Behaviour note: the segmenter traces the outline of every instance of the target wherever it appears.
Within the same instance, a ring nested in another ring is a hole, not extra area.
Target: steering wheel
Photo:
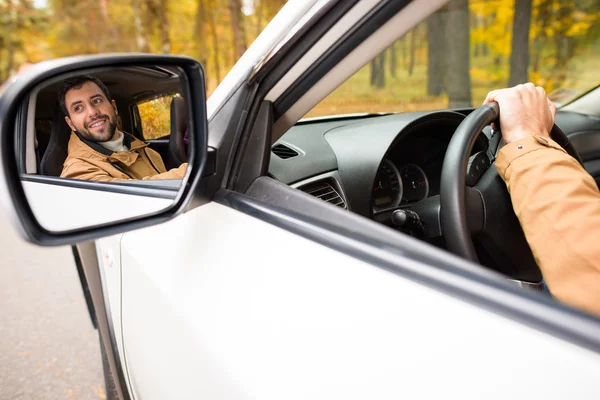
[[[486,265],[514,279],[530,282],[540,282],[542,277],[514,211],[506,185],[493,166],[493,160],[483,160],[480,168],[488,168],[480,176],[479,180],[471,187],[467,186],[467,168],[474,143],[485,127],[493,122],[498,126],[500,109],[495,101],[475,110],[466,117],[456,130],[448,146],[443,163],[440,188],[440,214],[442,234],[450,251],[469,260]],[[561,129],[554,125],[549,135],[583,166],[582,161],[567,137]],[[492,149],[494,157],[497,149]]]

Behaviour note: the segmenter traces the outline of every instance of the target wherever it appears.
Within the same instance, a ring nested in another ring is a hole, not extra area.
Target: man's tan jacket
[[[505,181],[510,193],[514,210],[521,224],[530,247],[552,295],[565,303],[600,316],[600,193],[595,181],[575,159],[570,156],[555,142],[545,137],[538,136],[525,138],[508,144],[501,149],[495,164],[500,175]]]
[[[139,180],[156,179],[182,179],[188,164],[182,164],[179,168],[167,171],[160,155],[155,151],[149,148],[147,144],[126,133],[124,139],[124,143],[130,151],[113,152],[96,143],[82,139],[72,131],[68,145],[68,155],[63,165],[61,177],[85,180],[108,182],[135,179]]]

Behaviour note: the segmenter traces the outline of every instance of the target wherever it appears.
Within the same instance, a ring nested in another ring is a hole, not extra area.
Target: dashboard
[[[313,196],[388,226],[439,247],[446,248],[447,244],[442,231],[440,189],[442,168],[450,142],[456,130],[471,110],[460,110],[382,115],[366,115],[302,121],[287,132],[272,148],[268,173],[271,177]],[[567,135],[583,161],[584,166],[600,186],[600,118],[571,112],[557,111],[555,122]],[[521,255],[527,253],[520,245],[506,253],[492,243],[489,235],[483,234],[473,242],[480,261],[483,265],[519,280],[536,281],[540,279],[538,268],[528,269],[527,276],[521,274],[524,263],[535,263],[527,261]],[[490,127],[485,127],[474,143],[465,173],[466,184],[471,186],[490,168],[501,138],[499,134],[492,134]],[[492,208],[482,208],[481,212],[493,214]],[[495,217],[510,219],[510,215],[500,213]],[[481,201],[480,196],[475,196],[472,201]],[[497,220],[491,226],[498,227]]]
[[[467,112],[440,111],[436,112],[377,115],[301,122],[287,132],[274,146],[268,173],[276,179],[301,190],[314,187],[315,182],[322,181],[330,186],[342,199],[349,210],[371,218],[379,214],[408,204],[417,203],[429,197],[439,195],[441,171],[445,153],[453,133],[466,116]],[[483,132],[474,147],[473,154],[487,150],[489,137]],[[291,150],[292,157],[278,152],[284,148]]]

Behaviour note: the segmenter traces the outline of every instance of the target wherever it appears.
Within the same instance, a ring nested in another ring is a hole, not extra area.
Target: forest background
[[[477,105],[489,90],[528,81],[543,86],[556,102],[563,102],[598,84],[600,57],[600,0],[451,0],[446,7],[416,27],[377,57],[315,108],[308,116],[339,113],[404,111]],[[22,64],[73,55],[112,52],[172,53],[194,57],[202,63],[206,72],[208,93],[212,92],[251,43],[284,4],[284,0],[0,0],[0,82],[4,81]]]

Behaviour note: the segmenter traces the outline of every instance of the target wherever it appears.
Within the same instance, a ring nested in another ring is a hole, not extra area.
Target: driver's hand
[[[506,143],[513,142],[524,138],[528,136],[543,136],[548,137],[553,126],[556,109],[555,105],[550,101],[542,87],[537,87],[532,83],[526,83],[510,88],[496,90],[489,92],[484,102],[486,104],[495,101],[499,104],[500,110],[500,122],[502,135]]]

